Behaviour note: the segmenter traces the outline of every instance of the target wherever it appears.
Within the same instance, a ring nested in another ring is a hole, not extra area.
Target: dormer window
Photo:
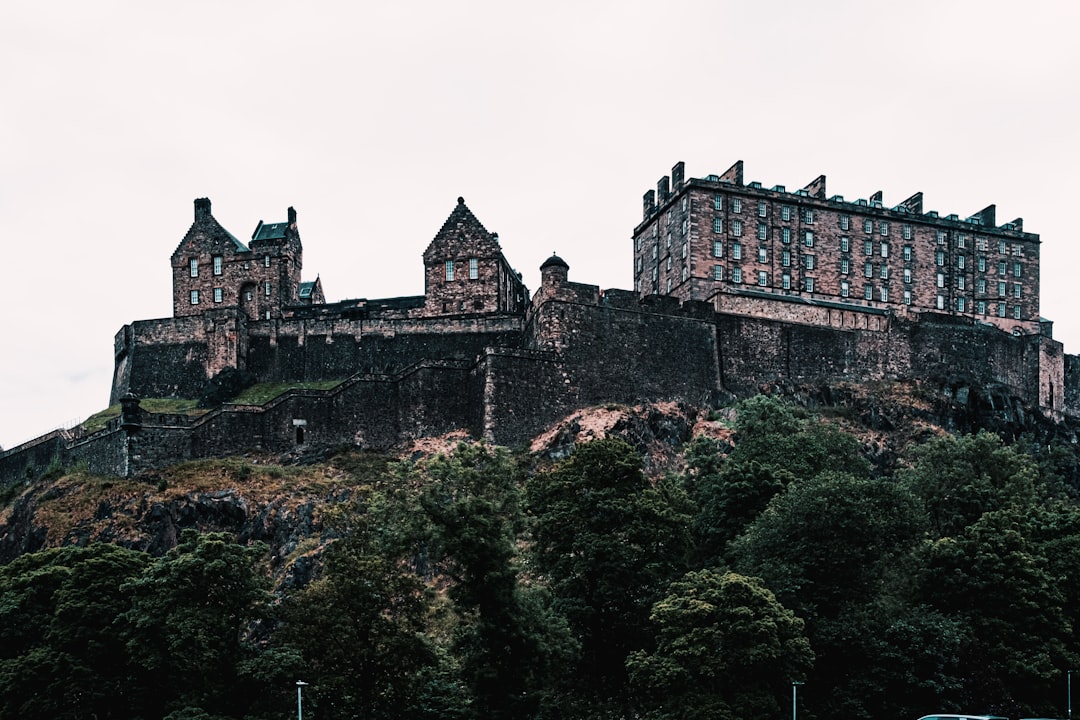
[[[454,281],[454,262],[451,258],[445,261],[445,281]]]
[[[189,271],[190,277],[198,277],[199,270],[198,269],[198,262],[197,258],[191,258],[189,262]]]

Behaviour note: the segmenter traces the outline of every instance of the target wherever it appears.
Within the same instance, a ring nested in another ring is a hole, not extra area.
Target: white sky
[[[1042,235],[1042,309],[1069,353],[1080,354],[1080,328],[1072,293],[1080,253],[1069,230],[1080,150],[1080,3],[928,0],[781,2],[670,1],[416,2],[137,1],[5,0],[0,6],[0,212],[3,230],[0,293],[0,446],[8,447],[106,407],[111,379],[113,335],[127,322],[171,315],[170,255],[192,222],[194,197],[211,197],[215,218],[243,241],[260,221],[284,221],[288,205],[296,207],[305,250],[304,279],[321,275],[328,300],[422,294],[422,253],[461,195],[535,291],[540,265],[554,250],[568,262],[573,281],[632,288],[631,231],[640,219],[642,194],[682,159],[691,178],[722,172],[741,158],[748,180],[797,189],[824,172],[830,193],[855,200],[882,189],[887,206],[923,190],[926,209],[965,217],[995,202],[999,224],[1022,215],[1026,230]]]

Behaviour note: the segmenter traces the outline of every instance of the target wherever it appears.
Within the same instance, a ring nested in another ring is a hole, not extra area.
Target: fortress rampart
[[[702,299],[615,290],[570,281],[568,263],[554,255],[543,264],[541,287],[530,297],[500,253],[496,239],[479,224],[461,200],[425,253],[426,296],[323,303],[320,288],[290,270],[287,296],[274,297],[273,281],[258,304],[203,303],[203,296],[218,297],[214,270],[235,268],[246,292],[256,267],[270,268],[286,258],[298,266],[300,247],[294,209],[287,224],[257,227],[261,255],[244,256],[245,248],[213,221],[208,201],[199,200],[195,225],[174,255],[174,300],[181,311],[171,318],[133,322],[116,333],[112,397],[124,410],[100,432],[56,431],[0,454],[0,483],[35,478],[51,466],[83,464],[93,472],[129,476],[185,460],[255,451],[284,454],[345,445],[377,449],[461,429],[498,444],[522,445],[577,408],[601,404],[673,400],[708,408],[729,397],[750,395],[776,385],[821,386],[854,381],[916,380],[949,392],[980,385],[1053,419],[1080,415],[1080,366],[1050,335],[1048,322],[1034,326],[1042,332],[998,328],[969,315],[945,312],[894,313],[889,307],[837,298],[776,293],[769,289],[727,287]],[[261,382],[339,381],[329,390],[293,389],[262,406],[224,404],[198,416],[154,414],[140,408],[138,397],[199,397],[209,381],[226,368],[245,370]],[[224,263],[214,259],[222,244],[236,255]],[[279,234],[289,253],[273,248]],[[188,281],[198,281],[198,306]]]

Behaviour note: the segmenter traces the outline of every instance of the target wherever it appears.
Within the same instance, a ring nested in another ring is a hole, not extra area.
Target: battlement
[[[0,454],[0,480],[33,477],[54,462],[84,462],[91,471],[130,475],[186,459],[257,450],[281,453],[344,444],[385,450],[409,439],[461,430],[500,444],[520,445],[576,409],[597,404],[673,400],[705,408],[728,396],[752,394],[779,383],[825,384],[861,380],[916,380],[948,390],[973,384],[996,388],[1022,406],[1054,418],[1080,414],[1080,372],[1065,378],[1065,354],[1038,313],[1039,237],[1023,232],[1021,220],[997,226],[993,204],[964,219],[924,211],[921,192],[888,209],[879,192],[853,203],[827,194],[824,175],[794,192],[744,181],[741,161],[719,175],[687,179],[683,162],[644,196],[644,220],[634,229],[634,289],[610,289],[571,280],[570,263],[554,254],[541,264],[541,285],[531,297],[497,241],[460,198],[422,255],[426,291],[420,296],[326,301],[320,280],[301,281],[302,251],[295,208],[288,208],[285,222],[258,222],[247,246],[217,223],[208,198],[195,199],[194,222],[172,255],[174,316],[126,324],[115,336],[112,401],[124,404],[123,415],[98,433],[58,432]],[[331,390],[293,390],[262,406],[222,405],[197,418],[147,413],[138,406],[138,397],[201,398],[212,378],[229,368],[244,371],[260,382],[336,382]]]

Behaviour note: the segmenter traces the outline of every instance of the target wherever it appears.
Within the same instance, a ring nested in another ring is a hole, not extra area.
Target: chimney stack
[[[207,198],[199,198],[194,201],[194,209],[195,207],[194,217],[196,222],[203,220],[207,218],[211,217],[211,201]]]

